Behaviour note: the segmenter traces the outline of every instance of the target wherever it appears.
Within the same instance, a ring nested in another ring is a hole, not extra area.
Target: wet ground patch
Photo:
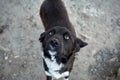
[[[104,48],[97,52],[94,56],[94,57],[96,61],[97,62],[93,65],[90,65],[88,70],[89,72],[89,76],[92,76],[91,80],[119,80],[119,76],[120,62],[120,46],[118,46],[114,49],[112,49]]]

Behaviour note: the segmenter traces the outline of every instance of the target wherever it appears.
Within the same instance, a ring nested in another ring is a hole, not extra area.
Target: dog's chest
[[[45,62],[49,70],[50,71],[54,71],[52,72],[56,71],[55,72],[59,70],[63,67],[63,64],[62,63],[58,64],[54,56],[51,56],[51,59],[47,58],[45,58]]]
[[[57,79],[63,76],[65,76],[60,74],[59,71],[64,65],[61,63],[61,64],[59,64],[56,61],[55,57],[53,56],[51,57],[51,59],[47,58],[44,59],[45,60],[45,62],[48,68],[48,71],[46,71],[46,73],[48,76],[51,76]],[[65,75],[66,75],[66,74]]]
[[[64,68],[64,64],[62,62],[58,64],[54,55],[57,54],[56,52],[48,51],[51,57],[52,58],[48,58],[43,55],[44,56],[42,56],[48,69],[49,70],[45,71],[45,74],[48,76],[50,76],[57,79],[64,77],[69,75],[69,71],[66,71],[62,73],[58,72],[62,69],[63,66]]]

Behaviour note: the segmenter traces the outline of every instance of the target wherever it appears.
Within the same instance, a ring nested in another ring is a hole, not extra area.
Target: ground
[[[71,22],[74,26],[78,37],[87,42],[88,42],[88,46],[83,48],[76,54],[76,58],[75,62],[74,67],[70,76],[70,80],[120,80],[120,0],[63,0],[67,9],[70,19]],[[0,0],[0,80],[45,80],[45,75],[43,67],[42,59],[41,54],[42,52],[41,45],[38,39],[39,39],[40,34],[44,31],[44,29],[43,25],[39,16],[39,10],[41,3],[42,5],[43,0]]]

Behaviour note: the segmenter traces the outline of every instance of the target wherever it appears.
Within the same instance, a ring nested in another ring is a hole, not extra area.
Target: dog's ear
[[[45,32],[43,32],[42,34],[41,32],[40,39],[39,37],[40,42],[44,42],[43,41],[45,37]]]
[[[82,48],[88,45],[89,44],[85,42],[78,38],[77,38],[75,42],[76,47],[75,48],[75,52],[77,52],[81,49],[79,48]]]

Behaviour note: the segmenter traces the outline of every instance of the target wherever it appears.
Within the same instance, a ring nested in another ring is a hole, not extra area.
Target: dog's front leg
[[[52,80],[52,77],[50,76],[45,77],[48,78],[45,80]]]
[[[46,64],[44,59],[43,58],[43,63],[45,71],[46,79],[47,80],[52,80],[51,74],[48,72],[48,68]]]

